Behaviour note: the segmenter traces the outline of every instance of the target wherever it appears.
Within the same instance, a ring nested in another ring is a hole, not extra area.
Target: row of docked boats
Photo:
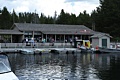
[[[81,47],[79,48],[53,48],[49,49],[51,48],[39,49],[21,49],[20,52],[22,54],[40,54],[53,53],[59,54],[60,53],[67,53],[65,54],[74,53],[72,54],[77,53],[119,53],[120,51],[120,49],[116,49],[104,48],[99,47],[98,49],[91,48]]]
[[[67,54],[72,53],[72,54],[76,53],[80,53],[82,51],[80,49],[74,48],[54,48],[53,50],[52,48],[50,52],[53,53],[59,53],[57,54],[62,53],[66,53]]]
[[[114,49],[113,45],[110,45],[110,48],[105,48],[96,46],[96,48],[90,48],[92,47],[92,43],[91,45],[89,40],[76,40],[75,44],[77,45],[73,46],[81,50],[81,53],[89,53],[87,52],[92,53],[120,53],[120,46],[119,44],[119,48],[115,48]],[[115,45],[116,47],[118,47],[118,45],[116,46],[116,43]]]
[[[66,53],[66,54],[70,53],[81,52],[81,50],[80,49],[72,48],[46,48],[42,49],[21,49],[18,51],[22,54],[40,54],[53,53],[57,53],[55,54],[62,53]]]
[[[100,47],[96,49],[97,48],[90,48],[82,46],[78,48],[28,48],[16,49],[10,49],[10,51],[12,50],[12,52],[24,54],[38,54],[53,53],[67,53],[65,54],[74,53],[119,53],[120,51],[120,49],[116,48],[118,49],[106,48],[102,48]],[[5,51],[7,50],[2,50],[1,52],[0,50],[0,53],[7,53],[9,51],[8,49],[7,52]]]
[[[78,49],[81,49],[81,52],[84,53],[88,52],[91,53],[120,53],[120,49],[107,48],[99,47],[95,49],[96,48],[91,48],[81,47]]]
[[[18,51],[22,54],[40,54],[45,53],[49,53],[51,51],[48,49],[21,49]]]

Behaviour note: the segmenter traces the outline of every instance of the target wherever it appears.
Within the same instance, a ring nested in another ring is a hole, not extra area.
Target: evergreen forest
[[[56,11],[55,10],[54,17],[49,16],[45,16],[44,13],[41,13],[39,16],[38,13],[25,12],[21,12],[17,14],[14,9],[13,12],[9,12],[7,9],[7,7],[3,7],[3,9],[0,9],[0,29],[10,29],[14,22],[15,23],[27,23],[44,24],[56,24],[79,25],[84,25],[91,29],[95,30],[96,31],[107,33],[109,33],[113,38],[114,36],[114,40],[119,40],[120,42],[120,32],[119,34],[120,28],[120,0],[99,0],[100,4],[95,10],[93,10],[91,14],[88,14],[86,11],[80,12],[78,16],[75,15],[77,14],[69,13],[65,12],[63,8],[58,16]]]

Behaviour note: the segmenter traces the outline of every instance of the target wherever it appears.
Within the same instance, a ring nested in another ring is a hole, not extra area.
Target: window
[[[10,72],[11,70],[10,71],[9,67],[7,67],[1,60],[0,62],[0,73]]]

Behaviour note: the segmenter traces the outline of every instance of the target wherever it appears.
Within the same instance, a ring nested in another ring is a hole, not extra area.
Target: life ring
[[[99,50],[99,48],[100,47],[96,46],[96,50]]]

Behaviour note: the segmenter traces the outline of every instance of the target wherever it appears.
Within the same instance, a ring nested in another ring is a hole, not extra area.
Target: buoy
[[[100,47],[96,46],[96,50],[100,49],[98,48]]]
[[[55,51],[55,53],[59,54],[59,51]]]
[[[67,54],[70,52],[66,51],[66,55]]]
[[[76,52],[72,51],[72,55],[73,54]]]
[[[40,56],[42,53],[43,52],[39,52]]]

